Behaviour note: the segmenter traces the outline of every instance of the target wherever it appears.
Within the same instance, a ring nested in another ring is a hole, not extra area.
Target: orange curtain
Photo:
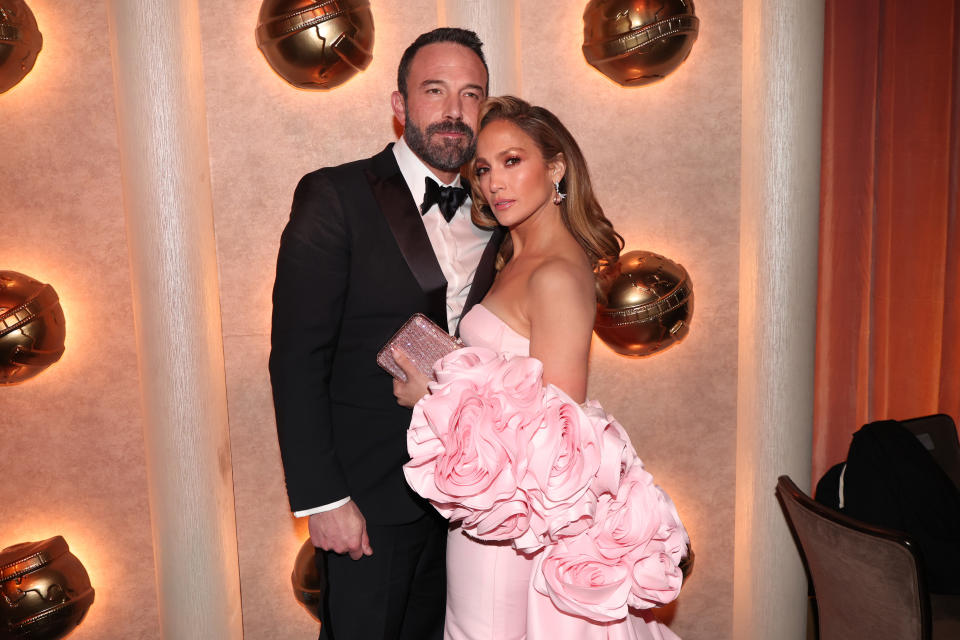
[[[882,419],[900,419],[941,412],[960,419],[960,221],[957,214],[960,146],[960,4],[954,0],[826,0],[825,30],[819,284],[813,455],[813,481],[846,456],[851,434],[866,422]]]

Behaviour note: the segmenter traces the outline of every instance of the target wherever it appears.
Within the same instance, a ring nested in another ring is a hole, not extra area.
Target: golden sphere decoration
[[[315,620],[319,622],[322,608],[326,582],[326,557],[324,553],[318,553],[310,538],[307,538],[300,548],[296,558],[291,576],[291,580],[295,598]]]
[[[0,551],[0,640],[34,639],[39,640],[58,640],[66,636],[80,624],[94,599],[94,592],[87,573],[81,562],[71,553],[64,537],[56,536],[43,541],[17,544]]]
[[[36,21],[32,12],[23,0],[0,0],[0,93],[4,93],[16,85],[31,71],[42,48],[43,40]]]
[[[656,82],[673,72],[688,56],[698,35],[700,21],[694,14],[693,0],[590,0],[583,14],[584,36],[583,53],[588,63],[622,86],[640,86]]]
[[[16,384],[37,375],[60,358],[64,351],[65,331],[65,318],[57,294],[52,287],[18,272],[0,270],[0,385]]]
[[[272,68],[285,80],[295,87],[312,90],[328,90],[343,84],[357,73],[367,68],[371,62],[374,39],[374,24],[368,0],[264,0],[260,9],[256,38],[259,48]]]
[[[603,275],[601,287],[607,302],[598,305],[595,333],[613,350],[626,356],[646,356],[660,351],[684,339],[688,333],[693,311],[693,293],[691,280],[684,267],[661,255],[646,251],[632,251],[621,255],[617,263],[607,268]]]

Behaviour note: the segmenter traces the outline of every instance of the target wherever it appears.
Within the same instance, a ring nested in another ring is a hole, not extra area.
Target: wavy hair
[[[612,224],[606,217],[594,194],[585,159],[572,135],[553,113],[542,107],[532,105],[514,96],[491,97],[481,106],[478,133],[493,122],[503,120],[514,123],[535,142],[544,160],[548,162],[562,154],[566,169],[564,177],[560,180],[560,189],[567,194],[559,206],[563,223],[584,250],[597,277],[607,265],[616,262],[624,245],[623,239],[614,229]],[[496,228],[498,223],[480,190],[475,168],[476,158],[469,163],[468,175],[472,190],[472,220],[481,228]],[[501,269],[512,257],[514,247],[508,235],[502,245],[497,258],[497,270]]]

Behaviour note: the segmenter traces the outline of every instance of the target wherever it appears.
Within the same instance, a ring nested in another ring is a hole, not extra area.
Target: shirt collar
[[[425,197],[425,178],[430,178],[443,186],[461,186],[461,178],[459,173],[451,183],[445,184],[437,177],[409,147],[402,136],[394,145],[392,149],[402,175],[418,207]],[[470,203],[468,191],[468,197],[464,204]]]

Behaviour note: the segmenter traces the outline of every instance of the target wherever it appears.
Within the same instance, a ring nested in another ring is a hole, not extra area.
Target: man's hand
[[[364,518],[355,503],[351,500],[345,504],[334,509],[310,515],[309,520],[309,531],[311,540],[315,547],[338,553],[348,553],[353,560],[357,560],[364,556],[369,556],[373,554],[367,533]]]
[[[398,403],[405,407],[413,407],[422,397],[428,393],[428,385],[429,379],[420,372],[406,354],[399,348],[392,351],[393,358],[406,375],[407,381],[403,382],[395,378],[393,382],[393,391]]]

